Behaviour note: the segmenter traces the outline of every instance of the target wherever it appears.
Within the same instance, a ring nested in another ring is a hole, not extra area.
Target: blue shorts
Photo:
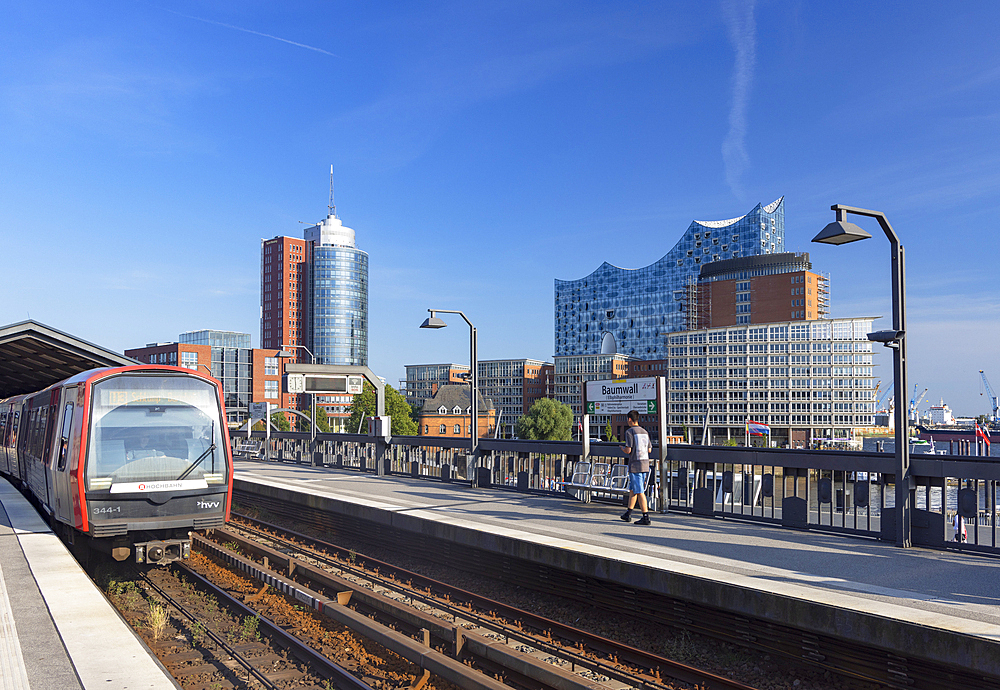
[[[646,473],[630,473],[628,474],[629,480],[628,486],[630,492],[634,494],[644,493],[645,488],[645,483],[647,475]]]

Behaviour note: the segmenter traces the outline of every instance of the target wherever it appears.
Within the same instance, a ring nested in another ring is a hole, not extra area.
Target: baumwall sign
[[[643,378],[592,381],[585,384],[585,414],[611,415],[626,414],[633,409],[642,414],[657,414],[656,378]]]

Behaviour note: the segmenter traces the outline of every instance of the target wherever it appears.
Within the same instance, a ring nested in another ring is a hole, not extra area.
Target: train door
[[[9,474],[9,470],[7,456],[7,433],[8,429],[7,424],[11,406],[10,403],[0,405],[0,473]]]
[[[58,521],[73,524],[72,489],[70,479],[70,459],[76,450],[75,446],[79,438],[71,433],[73,426],[77,387],[68,387],[63,389],[60,406],[55,421],[55,427],[51,458],[49,463],[55,516]]]
[[[22,479],[20,464],[18,460],[18,439],[22,408],[20,401],[16,401],[12,406],[12,413],[8,424],[10,428],[8,440],[8,462],[11,476],[18,479]]]

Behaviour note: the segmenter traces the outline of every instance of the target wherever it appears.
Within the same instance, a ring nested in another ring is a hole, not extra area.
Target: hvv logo
[[[199,500],[197,503],[197,507],[203,509],[212,508],[216,508],[220,506],[220,501],[211,501]]]

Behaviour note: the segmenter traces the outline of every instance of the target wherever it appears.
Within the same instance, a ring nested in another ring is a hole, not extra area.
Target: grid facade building
[[[783,197],[766,206],[758,205],[744,216],[723,221],[693,221],[673,248],[655,263],[640,269],[623,269],[604,263],[590,275],[577,280],[555,280],[555,356],[621,353],[643,359],[656,358],[662,354],[662,333],[688,329],[684,307],[687,287],[697,283],[702,266],[715,261],[784,252],[784,216]]]
[[[555,400],[570,406],[574,416],[574,438],[578,437],[579,423],[583,413],[583,384],[589,381],[626,378],[630,357],[620,354],[593,354],[589,355],[558,356],[554,357],[553,391]],[[592,435],[596,437],[613,418],[608,415],[592,415],[590,421]],[[654,429],[646,428],[650,433],[654,434]]]
[[[513,438],[517,419],[527,413],[533,403],[541,397],[545,397],[544,380],[544,369],[547,363],[531,359],[500,359],[500,360],[477,361],[477,383],[480,393],[491,399],[497,410],[497,425],[500,437]]]
[[[665,338],[668,350],[659,369],[667,378],[670,433],[680,433],[683,428],[693,429],[699,439],[705,425],[716,443],[721,436],[744,440],[747,420],[770,425],[772,442],[780,446],[802,447],[821,439],[844,440],[853,438],[856,429],[874,426],[876,376],[873,372],[872,343],[866,339],[875,317],[798,321],[670,333]]]

